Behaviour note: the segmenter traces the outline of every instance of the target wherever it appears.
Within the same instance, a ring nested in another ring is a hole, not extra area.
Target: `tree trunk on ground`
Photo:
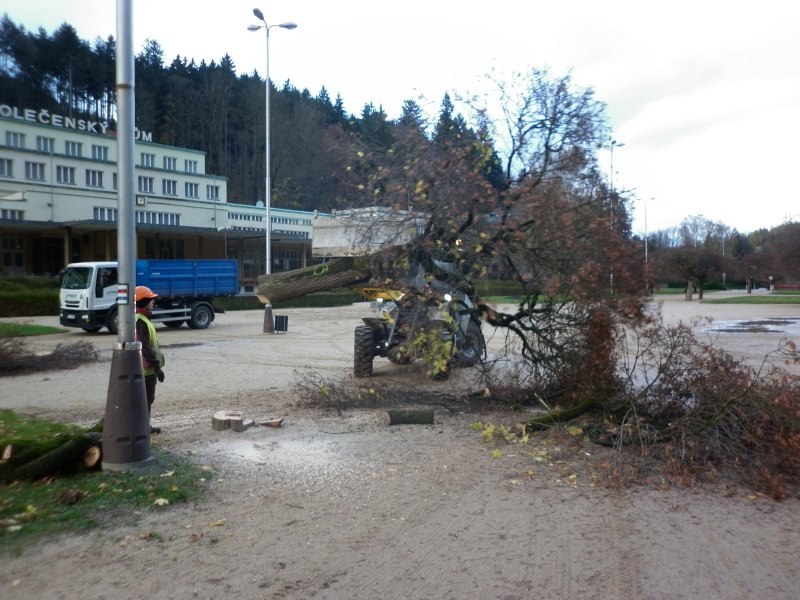
[[[386,425],[409,424],[434,424],[434,411],[431,409],[391,409],[386,411],[385,416]]]
[[[24,480],[36,480],[62,471],[71,469],[82,462],[87,449],[91,446],[101,444],[102,437],[100,433],[93,432],[76,436],[53,450],[19,467],[13,471],[13,479]]]
[[[362,258],[336,258],[322,264],[295,270],[259,276],[257,287],[259,298],[266,303],[273,303],[298,297],[308,294],[351,285],[368,280],[370,276],[370,271],[366,260]]]
[[[552,412],[524,422],[525,429],[530,431],[544,429],[557,423],[563,423],[572,420],[594,408],[597,404],[597,400],[590,398],[580,403],[574,407],[556,412]]]

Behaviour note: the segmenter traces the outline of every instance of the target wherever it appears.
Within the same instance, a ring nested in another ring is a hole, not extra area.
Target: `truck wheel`
[[[116,308],[112,308],[109,312],[107,316],[106,324],[107,328],[110,333],[115,335],[118,333],[119,321],[119,317],[118,312]]]
[[[213,310],[208,304],[197,304],[192,310],[191,318],[188,322],[189,327],[193,329],[204,329],[208,327],[213,320],[214,317]]]
[[[465,367],[470,367],[476,365],[481,360],[485,347],[485,342],[479,325],[470,319],[468,324],[463,343],[458,353],[458,366]]]
[[[370,377],[373,373],[373,353],[374,345],[373,332],[371,328],[364,325],[355,327],[354,344],[354,377]]]

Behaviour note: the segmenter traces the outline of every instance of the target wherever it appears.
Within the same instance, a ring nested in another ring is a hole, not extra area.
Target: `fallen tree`
[[[324,263],[305,268],[263,275],[258,278],[257,287],[259,299],[266,304],[270,304],[299,297],[304,295],[357,284],[368,281],[371,275],[368,260],[364,258],[345,257],[332,259]]]

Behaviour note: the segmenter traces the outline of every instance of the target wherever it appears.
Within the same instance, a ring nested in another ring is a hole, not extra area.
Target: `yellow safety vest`
[[[148,340],[155,353],[159,361],[159,369],[165,365],[165,358],[159,347],[157,336],[154,324],[150,320],[138,312],[135,316],[136,321],[143,321],[146,325],[148,329]],[[143,364],[143,371],[145,376],[155,374],[158,369],[154,367],[150,367]]]

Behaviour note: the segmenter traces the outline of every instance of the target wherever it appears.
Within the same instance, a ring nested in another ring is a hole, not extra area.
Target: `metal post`
[[[118,154],[118,266],[119,281],[117,301],[118,319],[118,340],[113,350],[103,430],[103,470],[118,471],[140,469],[152,466],[155,461],[150,452],[150,431],[140,343],[135,341],[135,328],[134,303],[136,246],[135,242],[134,161],[135,146],[134,131],[135,110],[132,0],[117,0],[117,58],[116,62],[118,119],[117,132]]]
[[[266,42],[265,93],[265,164],[266,171],[265,182],[265,200],[266,256],[265,274],[270,275],[272,270],[271,259],[271,217],[270,213],[271,201],[271,184],[270,169],[271,161],[270,152],[271,148],[270,129],[270,98],[271,88],[269,70],[269,31],[270,27],[265,24],[264,29]]]
[[[253,14],[261,21],[263,25],[251,25],[246,28],[250,31],[256,31],[263,28],[265,32],[265,44],[266,48],[265,55],[266,62],[265,69],[265,167],[266,171],[265,178],[265,229],[266,257],[265,274],[270,275],[272,270],[271,257],[271,186],[270,167],[271,163],[270,154],[271,149],[270,130],[270,97],[271,87],[269,71],[269,32],[271,27],[278,27],[291,30],[298,26],[292,22],[287,22],[272,26],[268,25],[261,10],[255,7]]]

